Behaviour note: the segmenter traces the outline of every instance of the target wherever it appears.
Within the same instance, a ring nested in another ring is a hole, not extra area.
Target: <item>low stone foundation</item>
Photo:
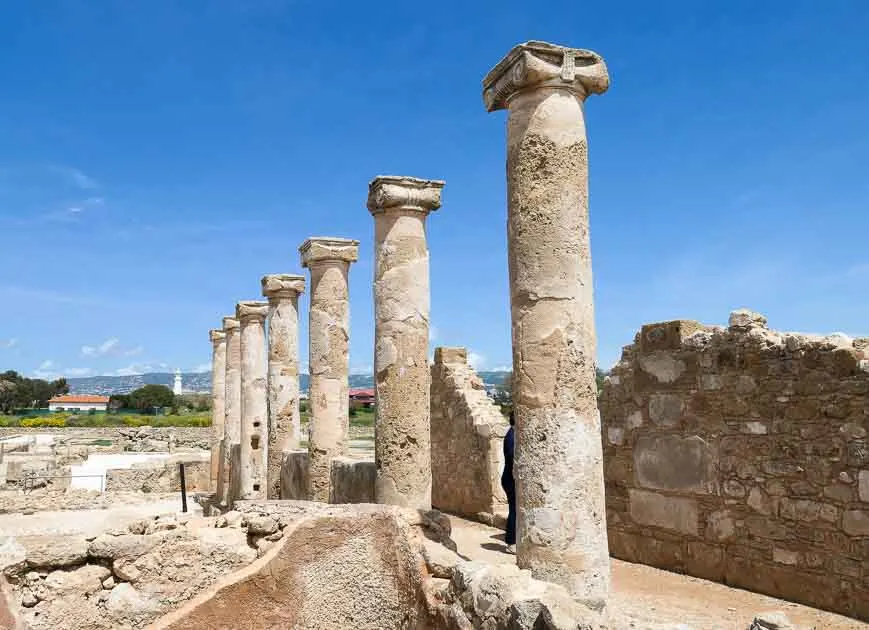
[[[284,453],[281,471],[281,499],[290,500],[305,500],[307,494],[308,478],[308,455],[307,451],[291,451]]]
[[[370,503],[374,503],[374,486],[376,474],[374,461],[340,457],[332,459],[330,487],[330,504]],[[281,498],[287,500],[306,500],[307,496],[308,455],[307,451],[292,451],[284,454],[281,476]]]
[[[106,491],[139,491],[149,493],[179,492],[181,488],[180,465],[183,461],[185,469],[185,484],[187,492],[208,492],[212,490],[210,475],[211,471],[210,462],[204,456],[196,457],[188,455],[184,457],[174,456],[166,460],[136,464],[129,468],[121,469],[110,469],[106,471]]]

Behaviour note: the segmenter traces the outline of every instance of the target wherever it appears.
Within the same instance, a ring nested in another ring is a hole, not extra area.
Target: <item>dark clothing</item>
[[[513,476],[514,450],[514,428],[511,426],[504,438],[503,447],[505,467],[501,477],[501,484],[507,497],[509,507],[505,537],[505,543],[513,546],[516,542],[516,507],[515,484]]]

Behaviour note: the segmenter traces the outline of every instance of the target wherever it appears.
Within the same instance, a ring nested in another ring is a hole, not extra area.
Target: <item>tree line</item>
[[[65,378],[60,378],[53,381],[27,378],[12,370],[9,370],[0,374],[0,413],[11,414],[16,408],[35,408],[46,407],[50,398],[69,393],[69,386]]]

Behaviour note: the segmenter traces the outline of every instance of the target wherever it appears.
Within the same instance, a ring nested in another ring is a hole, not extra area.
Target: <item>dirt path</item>
[[[635,622],[638,629],[650,624],[679,623],[696,630],[743,630],[748,627],[756,613],[776,610],[785,613],[792,622],[806,629],[827,630],[869,630],[869,624],[796,604],[699,579],[612,559],[613,594],[611,606],[614,611]],[[459,554],[471,560],[480,560],[492,563],[514,563],[516,557],[504,551],[503,531],[450,515],[453,528],[452,536],[458,547]]]

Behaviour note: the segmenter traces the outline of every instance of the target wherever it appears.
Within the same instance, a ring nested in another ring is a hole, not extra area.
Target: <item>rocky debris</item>
[[[90,543],[88,549],[88,555],[94,558],[109,560],[123,559],[128,560],[135,560],[155,547],[160,541],[160,537],[153,535],[122,534],[118,535],[104,534],[99,536]]]
[[[123,492],[103,493],[93,490],[72,489],[64,491],[48,489],[43,491],[30,492],[26,494],[22,491],[12,492],[3,492],[0,496],[0,514],[6,513],[29,514],[44,511],[56,511],[94,509],[103,509],[125,505],[139,505],[164,500],[177,500],[177,493],[166,493],[145,495],[140,492]]]
[[[106,600],[106,609],[117,619],[137,619],[159,611],[161,606],[155,598],[145,596],[133,586],[123,582],[113,589]]]
[[[240,512],[233,510],[227,512],[223,515],[217,518],[216,527],[242,527],[244,521],[244,517]]]
[[[796,630],[796,627],[792,624],[784,613],[777,611],[762,613],[755,617],[753,623],[749,626],[748,630]]]
[[[100,565],[85,565],[76,569],[68,571],[64,570],[57,570],[52,572],[45,578],[44,583],[46,587],[53,595],[89,595],[102,589],[102,582],[112,574],[110,570]]]
[[[441,544],[425,538],[423,541],[423,556],[430,574],[434,577],[447,579],[451,577],[455,568],[461,559],[456,553]]]
[[[270,516],[260,516],[247,519],[248,534],[252,536],[265,536],[275,533],[278,529],[278,522]]]
[[[762,328],[767,328],[767,319],[764,315],[745,309],[737,309],[730,313],[728,324],[729,328],[733,330],[740,330],[745,331],[755,327]]]
[[[24,547],[26,556],[26,566],[32,568],[63,567],[77,565],[84,563],[88,555],[88,542],[84,536],[59,536],[47,535],[45,536],[21,536],[17,538],[18,543]]]

